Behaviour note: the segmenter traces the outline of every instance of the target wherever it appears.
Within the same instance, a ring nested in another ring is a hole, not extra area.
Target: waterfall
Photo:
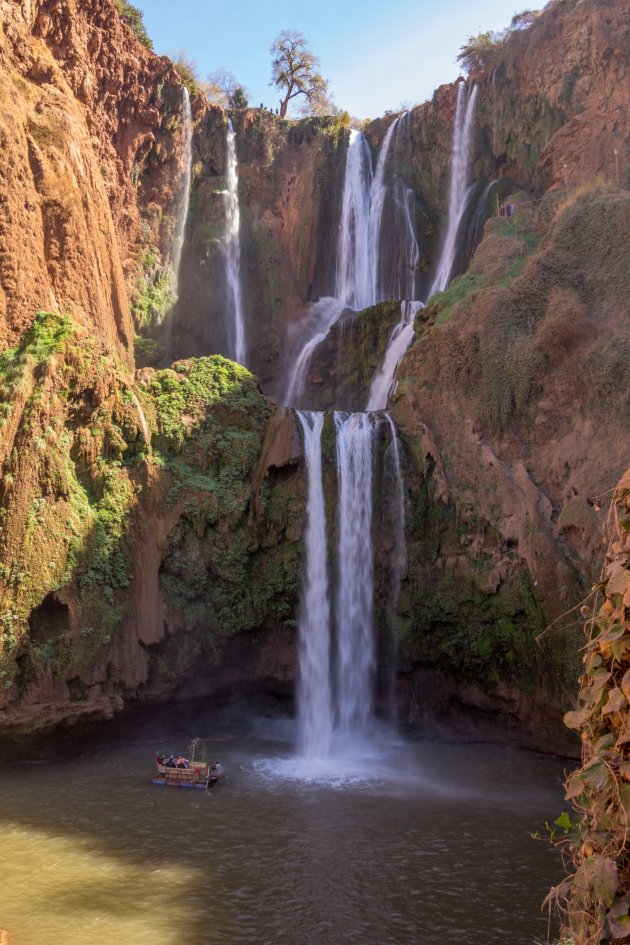
[[[376,169],[370,190],[370,202],[368,236],[369,286],[369,300],[366,305],[372,305],[381,300],[380,291],[381,286],[380,271],[380,240],[383,211],[387,194],[387,186],[385,180],[386,165],[391,143],[394,137],[396,128],[400,119],[400,115],[392,123],[388,129],[380,149]]]
[[[308,316],[310,324],[307,328],[303,337],[301,345],[293,361],[286,387],[286,392],[283,398],[285,404],[291,406],[298,404],[304,392],[307,374],[312,356],[316,348],[325,338],[330,328],[338,319],[347,306],[337,298],[325,297],[311,306]]]
[[[181,258],[190,199],[190,190],[192,171],[192,117],[189,90],[184,86],[183,92],[182,115],[182,133],[184,146],[183,155],[183,163],[184,171],[182,180],[180,202],[174,234],[172,256],[172,266],[174,274],[176,295],[179,295],[179,285]]]
[[[299,631],[298,747],[298,752],[305,759],[325,758],[329,755],[333,724],[330,676],[330,608],[328,594],[326,523],[322,476],[321,434],[324,420],[324,413],[305,413],[297,412],[303,431],[308,480],[307,517],[305,540],[306,559],[303,582]]]
[[[371,417],[364,413],[347,414],[335,413],[338,486],[338,579],[336,609],[337,647],[337,705],[339,730],[344,734],[365,732],[373,716],[374,694],[374,678],[376,663],[373,617],[373,550],[371,530],[372,518],[372,462],[374,429]]]
[[[397,299],[412,300],[416,299],[416,272],[420,258],[420,253],[414,230],[415,196],[414,191],[405,186],[401,178],[395,177],[392,186],[393,208],[393,218],[391,226],[392,239],[389,247],[389,263],[393,254],[396,266],[390,266],[380,294],[381,299]],[[380,269],[387,271],[381,252]]]
[[[466,83],[461,83],[458,88],[455,120],[454,124],[447,223],[443,246],[429,296],[446,288],[449,283],[456,255],[458,230],[465,210],[468,184],[472,124],[478,89],[476,85],[468,94]]]
[[[372,183],[372,164],[369,146],[363,134],[352,129],[350,133],[350,143],[347,152],[341,215],[338,234],[335,296],[348,307],[357,310],[364,308],[371,304],[371,284],[369,236],[370,230],[370,199]]]
[[[381,367],[373,378],[366,408],[368,411],[383,410],[387,407],[388,398],[395,392],[395,371],[403,356],[412,342],[414,335],[414,320],[419,309],[423,307],[423,303],[415,301],[402,301],[401,306],[401,318],[392,331]]]
[[[393,120],[380,147],[376,168],[373,174],[370,148],[364,135],[354,130],[350,131],[350,143],[347,151],[340,221],[338,230],[334,296],[322,298],[308,309],[300,342],[292,354],[291,365],[283,399],[284,404],[295,405],[303,393],[312,354],[346,309],[361,310],[391,297],[413,297],[415,290],[415,272],[419,258],[419,251],[414,231],[413,216],[414,193],[397,178],[391,183],[386,182],[386,168],[392,143],[408,112]],[[398,239],[393,256],[394,266],[386,279],[382,275],[382,227],[384,210],[388,195],[392,198],[394,221],[393,230]]]
[[[242,298],[240,268],[240,214],[238,194],[238,174],[236,150],[236,139],[231,120],[228,117],[227,128],[227,189],[224,193],[226,218],[226,229],[223,244],[228,301],[232,310],[233,326],[230,358],[241,364],[245,364],[246,356],[245,331]]]

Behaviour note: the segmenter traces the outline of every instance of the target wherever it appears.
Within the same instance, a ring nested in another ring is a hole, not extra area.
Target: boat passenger
[[[173,754],[171,754],[168,759],[166,763],[166,766],[170,768],[174,768],[176,767],[176,763],[175,758]]]
[[[180,755],[177,759],[176,767],[184,769],[190,767],[189,761]]]

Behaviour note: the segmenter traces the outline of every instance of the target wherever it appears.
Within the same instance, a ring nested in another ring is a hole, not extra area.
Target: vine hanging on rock
[[[580,733],[582,744],[582,767],[570,775],[566,783],[566,798],[572,801],[579,817],[571,822],[563,846],[571,862],[572,874],[548,895],[561,912],[565,932],[578,945],[630,942],[630,552],[630,474],[628,470],[615,491],[610,514],[610,540],[601,584],[596,587],[601,606],[595,606],[586,623],[587,641],[577,709],[566,714],[564,724]]]

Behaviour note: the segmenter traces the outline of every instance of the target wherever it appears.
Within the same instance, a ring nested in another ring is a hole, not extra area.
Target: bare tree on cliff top
[[[328,94],[328,83],[319,72],[319,59],[309,51],[305,37],[298,31],[284,30],[278,36],[271,47],[272,59],[272,83],[284,92],[284,98],[280,100],[280,117],[285,118],[290,101],[299,96],[305,96],[304,111],[311,114],[321,114],[324,109],[329,106]]]
[[[249,93],[236,78],[232,72],[222,67],[209,74],[203,88],[209,101],[228,109],[239,109],[247,107]]]

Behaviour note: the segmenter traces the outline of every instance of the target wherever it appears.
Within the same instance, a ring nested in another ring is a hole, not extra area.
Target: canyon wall
[[[292,414],[267,399],[250,373],[223,360],[228,322],[221,241],[225,227],[226,116],[193,91],[193,180],[177,301],[168,274],[182,177],[182,82],[173,65],[139,44],[108,0],[0,0],[0,140],[0,626],[0,733],[16,737],[110,716],[128,703],[267,686],[285,696],[295,678],[294,652],[305,486],[300,441]],[[406,486],[408,561],[395,625],[399,641],[399,701],[403,718],[415,727],[449,724],[476,735],[500,721],[530,745],[564,748],[558,715],[576,691],[575,607],[592,584],[602,555],[600,511],[606,495],[627,464],[628,246],[628,74],[630,3],[556,0],[528,29],[513,31],[470,75],[479,86],[472,169],[479,196],[499,177],[499,200],[514,192],[515,218],[496,218],[492,199],[471,222],[457,265],[467,271],[418,316],[415,339],[402,364],[392,414],[399,426]],[[285,122],[265,110],[249,109],[233,114],[240,179],[242,274],[250,362],[267,393],[277,394],[306,303],[334,289],[334,260],[348,131],[340,118]],[[411,111],[395,141],[388,173],[413,188],[420,255],[416,283],[424,299],[436,261],[446,201],[457,82]],[[311,363],[313,405],[360,407],[397,315],[397,303],[386,303],[338,324]],[[391,628],[387,562],[393,551],[386,476],[378,478],[384,496],[376,520],[377,616],[383,666]],[[334,450],[327,421],[327,503],[334,520]],[[375,154],[393,117],[388,115],[365,129]]]

